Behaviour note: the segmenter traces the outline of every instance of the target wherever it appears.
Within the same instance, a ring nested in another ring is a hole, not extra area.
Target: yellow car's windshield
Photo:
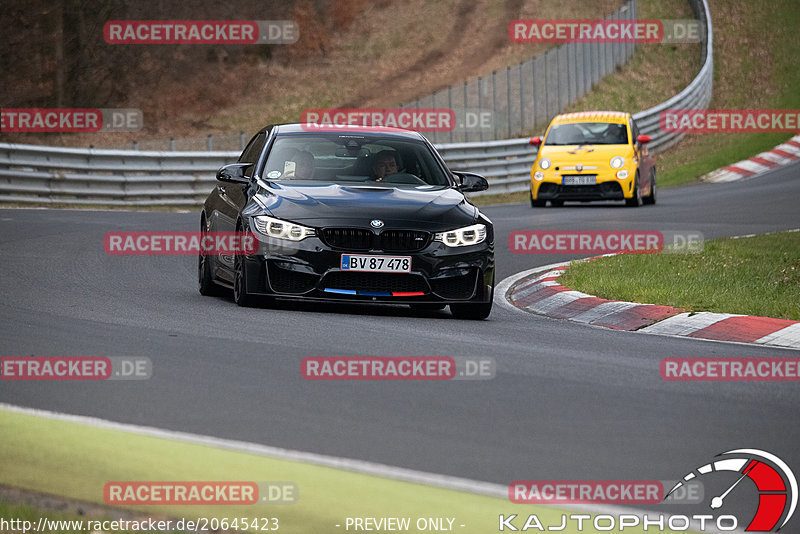
[[[605,145],[628,144],[628,130],[626,124],[597,122],[588,122],[586,123],[572,123],[553,125],[546,138],[544,144],[549,145]]]

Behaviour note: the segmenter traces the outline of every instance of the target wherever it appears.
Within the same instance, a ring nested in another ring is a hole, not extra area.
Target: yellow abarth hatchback
[[[629,113],[605,111],[571,113],[558,115],[551,122],[543,139],[534,136],[530,143],[539,146],[537,157],[531,169],[530,201],[532,207],[543,207],[549,199],[552,206],[562,206],[565,201],[581,201],[624,200],[628,206],[639,206],[643,204],[656,204],[656,170],[652,157],[648,155],[646,145],[650,140],[649,136],[640,134],[637,126]]]

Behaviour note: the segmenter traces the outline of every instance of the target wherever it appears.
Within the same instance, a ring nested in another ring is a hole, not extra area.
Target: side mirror
[[[646,144],[650,142],[652,138],[648,135],[640,134],[637,138],[637,142],[641,144]]]
[[[253,165],[249,163],[235,163],[233,164],[225,165],[219,169],[216,175],[216,179],[220,181],[241,184],[249,184],[250,180],[244,175],[245,169]]]
[[[459,189],[463,192],[472,192],[483,191],[489,188],[489,182],[482,176],[473,173],[467,172],[453,171],[453,174],[459,178],[460,182]]]
[[[531,138],[530,137],[529,144],[536,146],[540,146],[542,142],[542,140],[540,136],[536,136]]]

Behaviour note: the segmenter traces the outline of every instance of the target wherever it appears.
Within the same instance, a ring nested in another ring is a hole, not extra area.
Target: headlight
[[[614,169],[619,169],[623,167],[625,163],[625,159],[623,157],[619,156],[614,156],[610,161],[610,166]]]
[[[314,229],[290,222],[266,216],[256,216],[254,219],[257,230],[261,233],[269,237],[294,241],[300,241],[308,237],[316,235]]]
[[[543,158],[539,160],[539,167],[544,170],[548,169],[551,165],[551,161],[547,158]]]
[[[486,226],[482,223],[473,225],[454,230],[435,234],[434,241],[441,242],[448,246],[453,247],[474,245],[484,241],[486,237]]]
[[[540,171],[536,171],[534,174],[534,178],[537,180],[543,180],[545,174]]]
[[[617,179],[624,179],[628,178],[629,174],[627,170],[619,170],[621,171],[617,171],[616,175]]]

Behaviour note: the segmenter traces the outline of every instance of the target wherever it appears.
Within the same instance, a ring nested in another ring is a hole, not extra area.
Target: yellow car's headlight
[[[614,169],[620,169],[624,166],[625,162],[625,158],[624,158],[620,156],[614,156],[610,161],[610,166]]]
[[[539,160],[539,167],[544,170],[550,168],[551,164],[551,160],[548,158],[543,158]]]

